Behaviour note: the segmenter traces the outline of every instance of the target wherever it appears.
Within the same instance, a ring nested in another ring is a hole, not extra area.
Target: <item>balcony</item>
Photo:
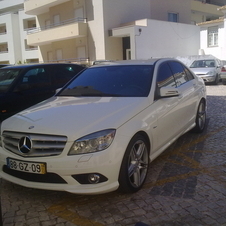
[[[32,46],[36,46],[45,45],[49,43],[64,40],[82,37],[86,37],[87,35],[87,23],[85,23],[85,19],[83,18],[75,18],[70,20],[64,21],[58,24],[54,24],[43,27],[32,29],[28,29],[27,32],[27,44]]]
[[[222,16],[222,12],[216,9],[220,8],[218,6],[214,4],[214,1],[210,3],[207,3],[211,1],[199,0],[192,0],[191,4],[191,8],[192,12],[200,12],[208,16],[210,15],[214,16],[213,15],[217,18]]]
[[[25,13],[29,15],[37,15],[48,12],[50,7],[61,4],[70,0],[25,0],[24,3],[24,5]]]

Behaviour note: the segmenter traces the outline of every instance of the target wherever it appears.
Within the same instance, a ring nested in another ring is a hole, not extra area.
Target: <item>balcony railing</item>
[[[29,51],[38,50],[38,47],[33,47],[31,48],[27,48],[24,50]]]
[[[223,6],[225,4],[220,0],[194,0],[197,1],[201,2],[205,4],[210,4],[219,6]]]
[[[62,26],[69,24],[81,22],[86,23],[87,18],[86,20],[86,18],[82,18],[78,17],[79,18],[75,18],[63,21],[59,23],[56,23],[41,27],[26,29],[27,33],[27,35],[43,31],[44,30],[45,30],[57,27]]]

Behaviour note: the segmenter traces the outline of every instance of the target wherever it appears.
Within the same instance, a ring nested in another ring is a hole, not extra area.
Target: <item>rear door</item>
[[[157,75],[155,95],[155,100],[153,104],[153,108],[156,110],[157,120],[157,126],[154,130],[154,140],[157,140],[157,143],[154,144],[153,151],[157,151],[168,145],[177,134],[180,127],[180,124],[178,124],[178,115],[177,113],[179,108],[180,96],[169,97],[161,98],[159,94],[161,86],[162,87],[176,87],[176,82],[170,67],[168,63],[166,62],[162,62],[158,67],[157,71]]]
[[[179,104],[178,102],[179,107],[177,110],[177,114],[181,116],[177,118],[177,120],[179,132],[183,132],[184,130],[190,126],[191,126],[194,121],[196,114],[198,98],[199,98],[198,94],[195,92],[197,85],[193,75],[190,72],[184,65],[179,62],[175,61],[170,61],[169,64],[172,71],[174,77],[176,81],[176,85],[178,90],[180,94],[179,99]]]

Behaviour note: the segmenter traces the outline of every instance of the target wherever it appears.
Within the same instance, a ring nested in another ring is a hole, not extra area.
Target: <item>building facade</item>
[[[35,62],[53,62],[68,61],[78,63],[91,64],[96,60],[148,59],[146,58],[168,56],[173,57],[179,55],[194,55],[200,53],[200,28],[195,24],[208,20],[218,18],[224,14],[217,9],[225,0],[203,0],[136,0],[27,0],[4,0],[0,2],[0,35],[0,52],[2,48],[0,56],[0,63]],[[10,26],[7,23],[7,34],[12,36],[5,36],[4,31],[6,24],[1,22],[5,20],[12,26],[18,27],[10,30]],[[17,8],[17,14],[11,13],[13,5]],[[15,19],[6,19],[5,11]],[[6,6],[11,3],[10,7]]]
[[[24,0],[2,0],[0,3],[0,64],[14,64],[28,62],[38,62],[38,46],[29,46],[27,43],[27,30],[36,27],[36,20],[35,16],[29,16],[24,13]]]

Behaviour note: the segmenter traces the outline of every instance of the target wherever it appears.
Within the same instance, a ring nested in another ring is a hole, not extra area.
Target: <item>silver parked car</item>
[[[216,59],[212,58],[214,59],[200,59],[196,60],[191,64],[190,68],[195,74],[203,79],[205,83],[212,83],[216,85],[218,84],[220,79],[221,79],[221,64],[220,60]]]

